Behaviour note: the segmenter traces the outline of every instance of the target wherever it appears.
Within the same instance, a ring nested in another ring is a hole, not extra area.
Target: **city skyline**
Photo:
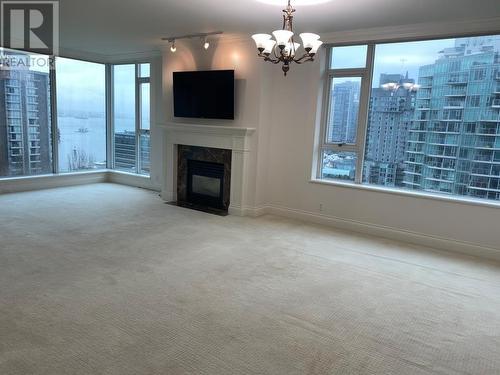
[[[477,37],[377,45],[375,57],[373,85],[371,89],[368,116],[368,124],[362,175],[364,183],[417,190],[500,200],[500,36]],[[347,112],[360,110],[353,100],[346,104],[346,87],[352,90],[359,81],[351,78],[336,78],[331,92],[328,141],[333,141],[331,135],[350,127],[352,134],[359,124],[347,121]],[[347,152],[323,153],[323,178],[353,179],[359,155]],[[354,48],[352,53],[358,53],[362,49]],[[397,69],[398,58],[402,63]],[[404,54],[411,49],[412,54]]]

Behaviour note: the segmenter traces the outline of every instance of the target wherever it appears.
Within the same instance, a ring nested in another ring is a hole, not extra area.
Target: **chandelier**
[[[389,82],[382,85],[381,86],[384,90],[389,91],[395,92],[402,88],[410,92],[415,92],[419,90],[421,86],[421,85],[410,82],[399,83],[397,82]]]
[[[319,40],[321,36],[311,33],[304,33],[300,34],[305,52],[301,57],[297,57],[297,51],[300,47],[300,44],[294,41],[293,22],[293,14],[295,10],[291,5],[291,0],[288,0],[288,5],[283,11],[283,26],[281,30],[277,30],[272,33],[275,39],[275,41],[270,34],[256,34],[252,36],[257,46],[258,52],[258,56],[271,63],[276,64],[282,63],[282,68],[285,77],[290,69],[291,63],[301,64],[310,61],[314,61],[314,57],[323,42]]]

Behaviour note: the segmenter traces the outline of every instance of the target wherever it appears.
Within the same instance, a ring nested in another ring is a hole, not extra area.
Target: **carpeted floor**
[[[0,196],[0,375],[55,375],[104,374],[108,375],[247,374],[363,374],[398,375],[451,374],[500,375],[500,268],[498,264],[274,217],[256,219],[214,216],[167,205],[153,192],[110,184],[93,185]]]

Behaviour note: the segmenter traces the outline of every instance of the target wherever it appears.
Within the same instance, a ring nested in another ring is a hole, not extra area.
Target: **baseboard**
[[[244,217],[256,217],[261,216],[267,213],[267,207],[263,206],[259,207],[251,207],[245,206],[245,207],[230,205],[229,209],[228,211],[230,215],[232,215]]]
[[[500,261],[500,249],[481,246],[463,241],[439,237],[411,231],[347,219],[294,209],[272,205],[268,205],[257,210],[260,214],[269,214],[335,227],[341,229],[362,233],[413,244],[447,251],[472,256]]]
[[[108,171],[108,182],[135,187],[137,187],[150,190],[159,191],[159,189],[156,189],[153,185],[150,177],[146,176],[128,173],[111,170],[112,171]]]
[[[67,174],[53,175],[35,176],[14,178],[4,179],[0,180],[0,194],[38,190],[81,185],[96,183],[100,183],[108,181],[107,171],[99,171],[97,172],[71,173]]]

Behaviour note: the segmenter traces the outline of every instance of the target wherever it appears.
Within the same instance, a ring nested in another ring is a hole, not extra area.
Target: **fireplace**
[[[187,183],[187,202],[193,204],[211,208],[220,209],[224,208],[223,196],[224,178],[224,164],[193,160],[188,160]]]
[[[178,145],[177,188],[177,204],[181,206],[218,214],[227,214],[229,208],[230,200],[231,162],[232,154],[231,150],[194,146]]]

